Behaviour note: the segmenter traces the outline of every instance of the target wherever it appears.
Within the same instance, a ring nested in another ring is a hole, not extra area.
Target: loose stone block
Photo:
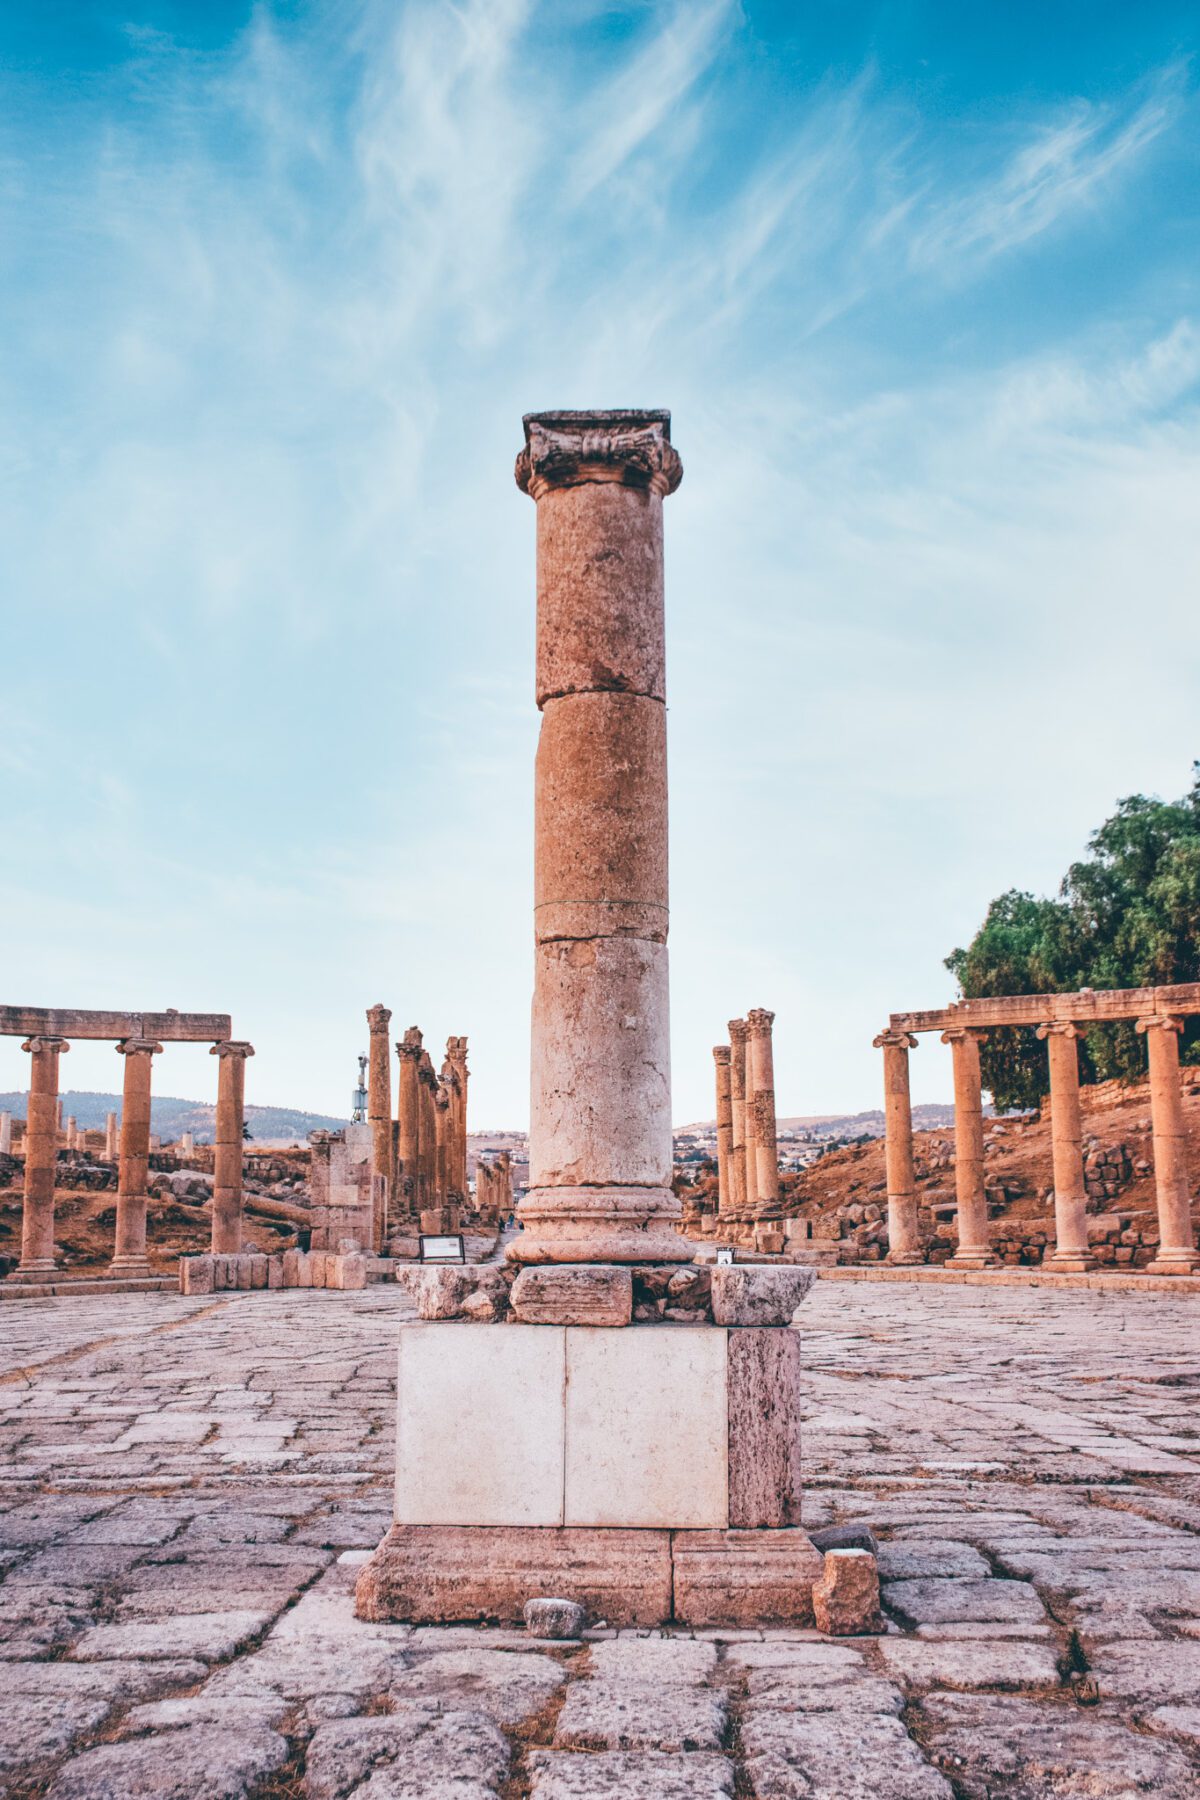
[[[255,1259],[252,1254],[239,1254],[230,1258],[234,1265],[234,1279],[232,1285],[238,1290],[249,1291],[253,1284],[253,1267]]]
[[[397,1404],[397,1468],[394,1515],[400,1524],[560,1526],[563,1522],[565,1332],[560,1328],[496,1328],[485,1324],[409,1323],[400,1332]]]
[[[211,1294],[214,1290],[214,1259],[210,1256],[191,1256],[180,1259],[179,1269],[180,1279],[180,1293],[187,1295],[200,1295]]]
[[[310,1251],[308,1258],[310,1277],[309,1285],[314,1288],[323,1288],[327,1285],[326,1281],[327,1253],[320,1250]]]
[[[728,1437],[729,1475],[728,1522],[731,1527],[747,1528],[799,1526],[801,1519],[801,1347],[799,1333],[791,1329],[749,1328],[728,1332]]]
[[[302,1288],[311,1288],[313,1284],[313,1260],[310,1253],[302,1252],[296,1252],[297,1259],[296,1268],[296,1285]]]
[[[571,1525],[719,1527],[728,1521],[728,1429],[726,1387],[726,1333],[707,1327],[648,1327],[616,1332],[572,1327],[566,1334],[567,1361],[564,1524]]]
[[[809,1267],[744,1264],[715,1265],[711,1270],[713,1318],[718,1325],[768,1327],[789,1325],[796,1310],[817,1279],[816,1271]]]
[[[275,1254],[268,1257],[268,1280],[267,1284],[269,1289],[277,1289],[285,1286],[283,1265],[284,1261],[283,1255]]]
[[[823,1561],[802,1530],[775,1530],[677,1531],[671,1539],[674,1570],[674,1617],[694,1628],[713,1626],[811,1626],[813,1622],[812,1588],[823,1574]]]
[[[361,1571],[356,1584],[356,1611],[361,1620],[485,1621],[522,1624],[524,1604],[532,1596],[549,1593],[566,1597],[614,1627],[658,1626],[670,1619],[672,1583],[670,1535],[667,1531],[503,1528],[414,1528],[396,1524]]]
[[[268,1257],[260,1252],[250,1255],[250,1286],[254,1289],[265,1289],[268,1284]]]
[[[607,1326],[627,1326],[632,1319],[633,1283],[629,1268],[598,1264],[561,1264],[527,1267],[517,1277],[510,1296],[513,1313],[522,1323]]]
[[[825,1552],[823,1574],[812,1590],[816,1628],[829,1636],[841,1636],[877,1633],[883,1629],[880,1611],[878,1570],[875,1557],[864,1549],[836,1549]]]
[[[367,1282],[367,1257],[360,1252],[341,1257],[341,1286],[344,1291],[355,1291],[365,1289]]]
[[[573,1601],[561,1598],[544,1597],[531,1599],[524,1604],[523,1615],[527,1632],[534,1638],[562,1640],[578,1638],[585,1627],[587,1616],[583,1608]]]

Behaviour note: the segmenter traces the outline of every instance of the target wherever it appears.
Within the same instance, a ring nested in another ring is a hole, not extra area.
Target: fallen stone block
[[[795,1312],[817,1279],[817,1272],[809,1267],[793,1265],[717,1264],[711,1270],[713,1318],[719,1326],[788,1326]]]
[[[208,1295],[214,1292],[214,1258],[210,1255],[182,1257],[179,1264],[180,1292],[185,1295]]]
[[[868,1550],[851,1548],[830,1550],[825,1553],[822,1578],[813,1586],[813,1607],[817,1629],[829,1636],[844,1636],[877,1633],[882,1630],[879,1580],[876,1559]]]
[[[527,1632],[533,1637],[553,1640],[578,1638],[586,1625],[586,1614],[583,1608],[573,1601],[560,1598],[546,1597],[531,1599],[524,1604],[523,1615]]]

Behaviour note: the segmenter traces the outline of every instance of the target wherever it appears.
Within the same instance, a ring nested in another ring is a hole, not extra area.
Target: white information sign
[[[716,1263],[719,1265],[732,1265],[734,1261],[734,1253],[732,1248],[724,1247],[719,1247],[716,1251]]]
[[[420,1262],[465,1262],[464,1240],[461,1234],[433,1235],[421,1234],[420,1241]]]

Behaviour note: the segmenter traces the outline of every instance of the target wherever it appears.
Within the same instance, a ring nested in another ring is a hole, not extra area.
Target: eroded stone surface
[[[64,1766],[49,1789],[48,1800],[134,1800],[141,1795],[159,1800],[242,1800],[258,1782],[287,1760],[288,1743],[280,1733],[263,1726],[251,1726],[244,1718],[227,1725],[196,1725],[172,1732],[169,1747],[159,1746],[152,1737],[102,1745],[72,1759]]]
[[[1043,1800],[1050,1794],[1074,1800],[1126,1800],[1142,1794],[1161,1800],[1187,1800],[1196,1793],[1196,1766],[1175,1745],[1138,1735],[1115,1717],[1068,1704],[1037,1706],[1025,1700],[948,1694],[932,1696],[922,1705],[936,1758],[951,1772],[965,1800]]]
[[[636,1796],[638,1800],[731,1800],[733,1793],[733,1762],[726,1757],[708,1754],[672,1755],[659,1752],[606,1752],[584,1755],[574,1753],[535,1751],[529,1760],[533,1778],[530,1800],[611,1800],[620,1795]]]

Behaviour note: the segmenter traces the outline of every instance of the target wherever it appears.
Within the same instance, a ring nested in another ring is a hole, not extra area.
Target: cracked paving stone
[[[1089,1663],[1103,1700],[1118,1699],[1128,1703],[1154,1705],[1170,1702],[1191,1702],[1200,1688],[1200,1641],[1179,1640],[1131,1645],[1110,1644],[1096,1651]]]
[[[553,1742],[556,1748],[583,1750],[658,1750],[666,1752],[716,1751],[722,1748],[727,1712],[727,1700],[722,1692],[690,1686],[593,1678],[572,1683],[557,1721]]]
[[[85,1632],[74,1647],[73,1656],[77,1660],[200,1658],[209,1661],[220,1661],[232,1656],[271,1621],[272,1614],[258,1611],[237,1610],[189,1614],[184,1612],[170,1619],[97,1626]]]
[[[934,1687],[1005,1689],[1056,1686],[1059,1680],[1057,1660],[1052,1647],[1007,1639],[996,1641],[973,1639],[940,1642],[885,1640],[879,1644],[879,1652],[888,1672],[910,1685]]]
[[[923,1756],[898,1719],[878,1714],[854,1718],[832,1711],[811,1714],[762,1712],[742,1723],[742,1746],[750,1791],[755,1800],[893,1800],[955,1800],[951,1787]]]
[[[731,1800],[734,1792],[734,1766],[727,1757],[702,1753],[682,1755],[653,1752],[602,1752],[593,1754],[536,1750],[529,1756],[529,1768],[532,1775],[531,1800],[617,1800],[617,1796],[628,1796],[630,1800]]]
[[[1200,1789],[1200,1768],[1175,1745],[1138,1735],[1113,1715],[1065,1702],[1054,1704],[1000,1697],[948,1694],[926,1696],[920,1708],[930,1729],[932,1754],[953,1780],[964,1800],[1119,1800],[1145,1795],[1161,1800],[1193,1800]]]
[[[47,1791],[47,1800],[183,1800],[243,1800],[253,1787],[284,1764],[290,1754],[287,1739],[273,1730],[240,1722],[234,1727],[200,1724],[172,1732],[166,1754],[151,1737],[129,1740],[89,1749],[63,1765]]]
[[[431,1701],[452,1709],[479,1710],[503,1728],[514,1728],[541,1711],[560,1689],[566,1676],[562,1665],[549,1656],[485,1649],[438,1652],[393,1677],[390,1689],[395,1700]]]
[[[11,1769],[63,1752],[77,1738],[99,1727],[118,1706],[160,1695],[172,1688],[196,1683],[206,1671],[201,1663],[107,1664],[9,1663],[0,1672],[4,1692],[3,1728],[0,1732],[0,1769]]]
[[[916,1625],[955,1622],[977,1622],[1036,1623],[1045,1621],[1044,1609],[1035,1589],[1025,1582],[1015,1581],[934,1578],[888,1582],[882,1591],[885,1606]]]
[[[492,1800],[509,1769],[509,1745],[494,1722],[478,1711],[439,1711],[436,1706],[405,1702],[388,1715],[323,1725],[312,1738],[306,1756],[305,1792],[309,1800],[337,1800],[356,1794],[363,1800],[432,1800],[443,1795],[452,1800]]]

